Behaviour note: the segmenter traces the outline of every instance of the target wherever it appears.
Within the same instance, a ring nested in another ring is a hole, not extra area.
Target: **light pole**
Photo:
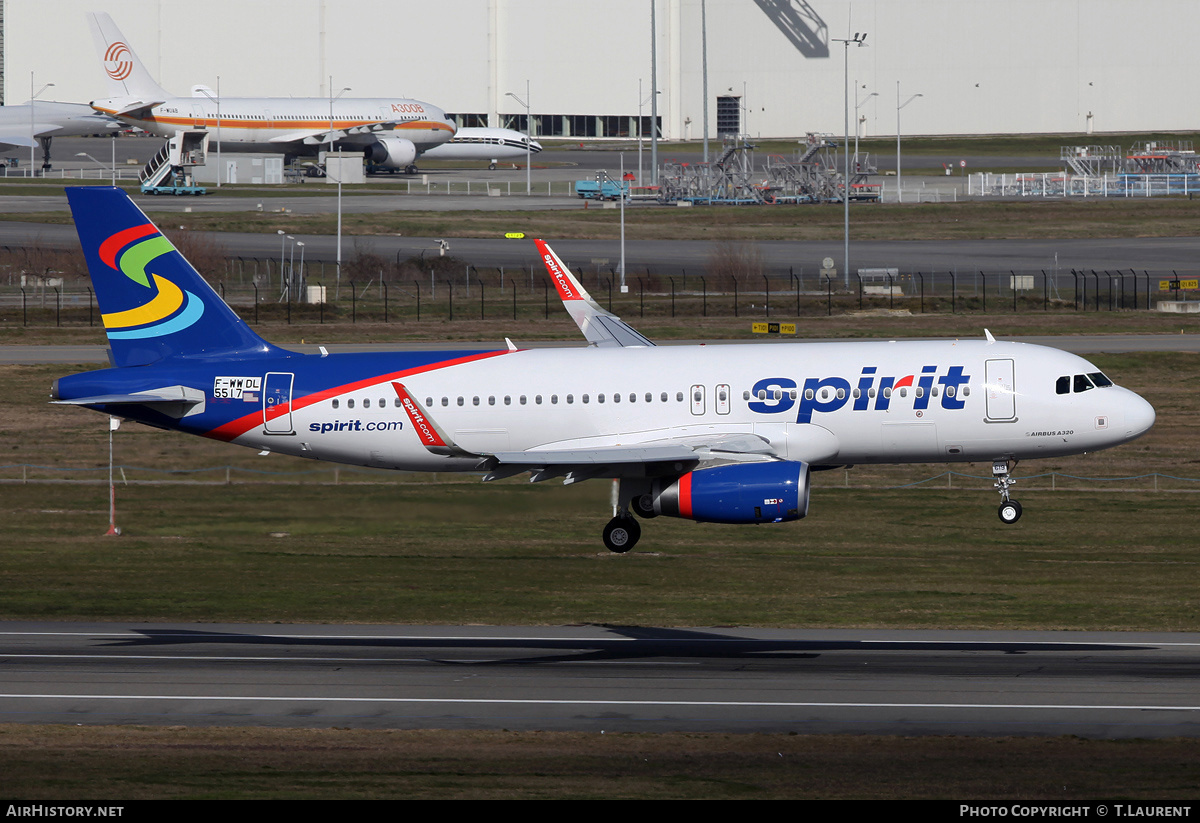
[[[625,213],[626,187],[624,167],[624,156],[621,152],[620,159],[621,174],[619,194],[620,200],[620,293],[624,294],[628,292],[628,287],[625,280],[626,269],[625,244]]]
[[[285,251],[284,253],[286,237],[284,230],[277,230],[277,234],[281,237],[280,273],[281,285],[282,290],[285,286],[285,281],[283,273]]]
[[[217,138],[217,187],[221,187],[221,179],[223,171],[221,160],[221,140],[222,136],[221,129],[220,90],[219,92],[220,79],[217,75],[216,91],[215,89],[216,96],[209,94],[207,90],[202,87],[198,87],[198,90],[216,104]]]
[[[900,202],[902,198],[901,181],[901,153],[900,142],[901,138],[900,117],[900,110],[917,98],[924,96],[919,93],[911,96],[902,105],[900,102],[900,82],[898,79],[896,83],[897,91],[897,115],[896,138],[897,143],[896,156],[897,202]]]
[[[36,142],[34,112],[36,98],[48,88],[54,87],[55,83],[47,83],[35,93],[34,90],[34,72],[31,71],[31,75],[30,86],[31,90],[30,105],[30,135],[31,139],[30,152],[30,175],[34,176],[35,156],[35,148]]]
[[[651,185],[658,186],[658,132],[657,123],[658,119],[657,94],[653,93],[657,91],[657,49],[656,12],[657,0],[651,0],[650,8],[651,36],[651,81],[652,91],[651,98],[652,102],[651,109],[651,156],[652,168]]]
[[[849,128],[849,88],[848,65],[848,46],[853,43],[860,47],[865,45],[867,33],[855,33],[853,38],[843,39],[834,38],[834,42],[841,42],[844,47],[844,116],[845,140],[843,149],[845,157],[844,166],[843,200],[844,204],[844,274],[845,288],[849,290],[849,222],[850,176]]]
[[[642,159],[643,155],[643,108],[646,103],[650,101],[650,95],[642,97],[642,79],[639,77],[639,103],[638,126],[638,179],[639,185],[645,185],[643,177],[643,163]],[[659,92],[651,92],[652,95]]]
[[[305,244],[301,241],[297,241],[297,246],[300,247],[301,255],[299,275],[297,279],[297,302],[307,302],[306,295],[304,272],[304,248]]]
[[[103,164],[89,153],[83,152],[79,152],[74,156],[81,157],[86,157],[96,163],[103,169]],[[115,159],[112,169],[112,184],[115,188]]]
[[[527,80],[527,88],[525,100],[523,100],[515,94],[511,92],[506,93],[506,96],[511,97],[526,109],[526,146],[527,160],[526,165],[527,187],[527,196],[532,194],[530,172],[531,162],[532,124],[530,103],[529,80]]]
[[[702,109],[703,125],[703,162],[707,165],[709,161],[709,145],[708,132],[709,124],[708,91],[707,39],[706,5],[705,0],[701,0],[701,21],[702,75],[702,85],[703,105]]]
[[[291,242],[289,245],[289,270],[286,289],[286,294],[288,302],[292,301],[293,291],[292,291],[295,279],[294,255],[295,249],[295,237],[287,234],[286,239]]]
[[[868,95],[860,102],[858,100],[858,94],[859,86],[857,81],[855,81],[855,149],[854,159],[856,172],[859,167],[859,147],[860,125],[863,119],[858,113],[862,105],[864,105],[873,97],[879,96],[877,92],[873,92]]]
[[[339,163],[338,174],[336,180],[338,188],[337,193],[337,227],[335,301],[340,293],[340,278],[342,254],[342,171]],[[332,153],[334,141],[334,115],[333,111],[334,103],[344,93],[351,90],[350,87],[344,87],[334,96],[332,92],[332,75],[330,81],[330,115],[329,146],[326,159],[326,175],[329,171],[328,155]]]

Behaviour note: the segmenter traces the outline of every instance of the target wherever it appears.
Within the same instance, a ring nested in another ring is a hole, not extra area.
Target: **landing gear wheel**
[[[634,547],[640,538],[641,531],[640,526],[633,517],[614,517],[605,527],[602,534],[604,545],[611,551],[617,553],[625,553]]]
[[[999,508],[998,512],[1000,520],[1006,524],[1012,524],[1018,521],[1022,514],[1022,508],[1020,503],[1014,500],[1009,500],[1002,503]]]
[[[633,497],[629,504],[632,511],[640,517],[644,519],[650,519],[658,516],[654,509],[652,497],[648,494],[644,494]]]
[[[407,174],[414,175],[418,173],[418,169],[416,165],[412,164],[407,166],[405,170]]]

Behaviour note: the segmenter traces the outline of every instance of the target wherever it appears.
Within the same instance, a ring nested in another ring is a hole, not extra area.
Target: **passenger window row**
[[[536,405],[565,403],[574,404],[577,400],[583,404],[590,404],[593,399],[598,403],[653,403],[656,396],[649,391],[640,396],[632,392],[625,395],[619,393],[591,395],[557,394],[532,396],[532,403]],[[1103,387],[1113,385],[1102,373],[1089,375],[1075,375],[1073,379],[1075,392],[1087,391],[1095,386]],[[526,395],[498,397],[493,395],[486,398],[487,405],[529,405],[530,397]],[[826,401],[835,397],[845,400],[846,390],[825,387],[820,390],[820,400]],[[757,400],[782,400],[784,391],[776,388],[773,392],[758,390]],[[1071,392],[1072,376],[1058,378],[1057,393],[1062,394]],[[900,397],[908,397],[908,386],[898,390],[886,386],[881,392],[883,397],[890,398],[896,391]],[[373,408],[372,398],[365,397],[358,400],[363,409]],[[387,397],[380,397],[375,402],[375,408],[387,409]],[[669,392],[661,392],[657,398],[660,403],[669,403],[671,399]],[[472,406],[482,406],[484,401],[479,395],[469,398]],[[459,396],[453,400],[458,407],[466,407],[467,397]],[[812,400],[817,396],[813,389],[806,389],[803,394],[806,400]],[[439,403],[443,407],[449,407],[453,399],[447,396],[442,396]],[[681,391],[674,394],[674,402],[683,403],[686,395]],[[913,387],[914,397],[924,397],[924,387]],[[346,409],[356,408],[356,398],[346,398]],[[425,397],[426,407],[435,407],[435,397]],[[791,400],[797,400],[798,390],[794,388],[787,391]],[[856,388],[849,393],[857,400],[863,393],[861,389]],[[871,387],[865,394],[870,398],[877,397],[877,389]],[[340,408],[341,400],[335,397],[331,402],[333,410]],[[945,393],[950,397],[955,396],[955,386],[948,386]],[[929,390],[932,397],[939,396],[939,387],[935,386]],[[970,386],[962,386],[961,393],[964,397],[970,394]],[[743,401],[751,400],[751,392],[747,390],[743,392]],[[391,400],[394,408],[401,407],[400,397]],[[703,399],[698,392],[695,400],[699,402]]]
[[[609,395],[602,393],[594,396],[586,393],[578,396],[572,393],[562,396],[555,394],[545,396],[540,394],[532,396],[522,395],[515,397],[508,395],[501,397],[489,396],[485,399],[488,406],[505,405],[528,405],[531,401],[535,405],[549,404],[556,405],[562,402],[573,405],[577,401],[583,404],[589,404],[593,401],[602,404],[608,402],[616,404],[624,402],[633,403],[641,402],[650,403],[655,401],[654,393],[647,392],[639,398],[638,394],[632,392],[625,395],[618,393]],[[474,396],[469,399],[472,406],[481,406],[485,402],[481,396]],[[454,401],[457,406],[462,407],[467,406],[467,398],[459,395]],[[443,407],[449,407],[453,399],[447,396],[442,396],[439,403]],[[670,395],[662,391],[658,397],[659,402],[665,403],[670,402]],[[426,406],[431,407],[435,406],[435,397],[425,397]],[[684,392],[677,392],[674,398],[676,402],[684,402]]]
[[[372,407],[372,399],[368,397],[361,399],[362,408],[367,409]],[[382,409],[387,408],[387,397],[378,398],[376,407]],[[356,398],[347,398],[346,405],[348,409],[354,409],[356,404]],[[334,398],[331,402],[332,408],[337,409],[340,407],[340,399]],[[393,399],[393,406],[399,408],[401,404],[399,397]]]

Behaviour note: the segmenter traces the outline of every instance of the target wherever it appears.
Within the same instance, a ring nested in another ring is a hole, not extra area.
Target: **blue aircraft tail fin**
[[[277,355],[283,352],[265,341],[237,316],[122,189],[110,187],[79,187],[66,190],[116,367],[143,365],[174,357],[221,358]]]

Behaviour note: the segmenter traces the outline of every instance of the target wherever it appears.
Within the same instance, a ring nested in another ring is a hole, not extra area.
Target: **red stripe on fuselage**
[[[361,380],[324,390],[298,398],[293,397],[290,408],[293,412],[318,402],[349,392],[404,378],[413,375],[479,361],[500,355],[509,354],[508,350],[504,350],[467,356],[425,365]],[[252,412],[203,434],[207,437],[228,442],[261,425],[263,421],[262,405]]]

